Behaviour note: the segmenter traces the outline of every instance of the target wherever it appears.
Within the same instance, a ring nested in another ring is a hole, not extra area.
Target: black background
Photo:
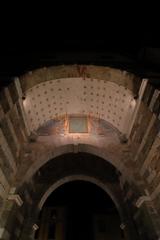
[[[0,80],[1,86],[6,86],[13,78],[31,70],[41,67],[62,64],[91,64],[102,65],[126,69],[144,77],[149,77],[155,85],[159,86],[160,66],[159,31],[159,22],[158,15],[155,11],[157,6],[147,6],[139,5],[135,6],[131,3],[122,5],[122,3],[113,2],[111,6],[108,2],[81,2],[39,1],[34,4],[18,3],[16,6],[15,3],[9,3],[0,7]]]

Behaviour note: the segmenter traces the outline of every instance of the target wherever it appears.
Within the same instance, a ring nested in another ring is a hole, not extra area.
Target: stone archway
[[[97,118],[90,117],[88,121],[90,125],[90,131],[86,133],[82,134],[78,133],[71,133],[67,132],[62,134],[55,128],[60,125],[61,131],[65,129],[63,120],[56,120],[56,124],[48,122],[41,127],[41,130],[37,130],[35,139],[33,142],[31,141],[24,147],[20,157],[22,159],[17,176],[17,184],[19,185],[30,180],[30,179],[34,174],[40,168],[51,159],[53,159],[61,155],[68,153],[73,153],[84,152],[92,154],[100,157],[104,159],[108,162],[112,164],[124,177],[128,182],[133,181],[134,183],[134,165],[132,159],[134,155],[133,154],[131,146],[126,142],[123,141],[123,137],[119,131],[105,121]],[[21,179],[21,182],[18,180]]]
[[[51,186],[49,188],[44,194],[40,200],[38,206],[39,210],[40,209],[42,208],[44,203],[51,193],[57,189],[59,187],[66,183],[67,183],[78,180],[85,181],[92,183],[96,185],[102,189],[109,195],[116,206],[117,209],[122,219],[122,209],[120,205],[120,202],[117,200],[115,195],[113,191],[109,185],[107,186],[101,181],[93,177],[84,175],[71,175],[66,177],[65,177],[60,180],[56,182]]]
[[[38,211],[39,211],[44,202],[50,193],[58,187],[59,187],[68,181],[80,180],[92,182],[104,190],[113,200],[121,217],[121,221],[128,223],[126,229],[128,236],[132,235],[129,232],[131,227],[133,223],[129,221],[128,214],[123,202],[123,195],[118,181],[118,177],[116,177],[116,171],[114,167],[106,161],[92,154],[87,154],[86,152],[80,153],[82,152],[76,153],[70,153],[61,155],[56,157],[56,159],[51,160],[42,166],[37,173],[33,176],[32,180],[34,185],[35,191],[35,210],[39,205]],[[84,158],[86,155],[86,159]],[[78,168],[75,166],[79,166]]]
[[[125,227],[123,234],[124,234],[126,240],[127,239],[131,239],[131,235],[130,231],[131,225],[128,221],[128,217],[125,212],[122,199],[120,199],[120,194],[118,197],[117,191],[113,188],[112,184],[107,184],[105,183],[101,180],[95,177],[93,177],[85,175],[80,174],[82,175],[74,174],[76,175],[71,175],[63,178],[56,182],[51,186],[46,191],[42,197],[39,203],[39,209],[43,211],[43,206],[45,203],[45,202],[50,195],[59,188],[68,183],[74,182],[77,181],[81,181],[91,183],[95,185],[101,189],[110,197],[114,204],[116,208],[117,212],[117,217],[119,217],[120,222],[119,224],[123,224]],[[43,231],[41,232],[40,230],[41,234]],[[41,237],[43,235],[42,233]],[[119,226],[120,229],[120,225]]]
[[[23,184],[26,181],[30,181],[30,179],[38,170],[41,167],[50,160],[67,153],[73,153],[84,152],[89,153],[102,158],[113,165],[119,171],[123,174],[128,181],[135,179],[133,177],[134,172],[132,172],[132,169],[128,169],[124,164],[125,163],[121,162],[122,158],[119,152],[123,153],[123,149],[121,152],[121,149],[115,149],[118,151],[114,151],[114,147],[112,151],[108,152],[107,149],[102,148],[102,149],[97,146],[86,144],[75,144],[77,145],[72,144],[68,144],[66,145],[58,146],[53,149],[52,150],[51,148],[49,152],[47,148],[47,153],[45,152],[39,154],[40,158],[31,165],[27,170],[27,172],[25,168],[25,175],[24,172],[23,173],[24,169],[23,168],[22,174],[19,170],[19,175],[23,174],[22,182],[19,184]],[[119,160],[117,157],[118,153],[119,154]],[[20,176],[16,177],[19,179]]]

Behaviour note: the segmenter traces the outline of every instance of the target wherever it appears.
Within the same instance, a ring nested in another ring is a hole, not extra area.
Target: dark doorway
[[[50,224],[49,230],[49,234],[48,239],[62,240],[89,240],[108,239],[105,237],[109,237],[109,239],[121,239],[120,224],[120,220],[115,206],[113,202],[109,196],[100,188],[94,184],[84,181],[74,181],[63,185],[57,189],[49,196],[44,205],[42,211],[42,213],[44,209],[52,209],[53,212],[52,217],[52,225]],[[63,228],[61,228],[59,235],[55,236],[55,229],[53,229],[53,235],[51,226],[59,226],[60,222],[63,223]],[[53,223],[53,219],[55,219],[55,225]],[[57,216],[60,212],[60,217]],[[61,232],[64,231],[64,234]]]

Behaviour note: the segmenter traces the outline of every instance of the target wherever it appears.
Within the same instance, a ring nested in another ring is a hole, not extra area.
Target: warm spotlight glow
[[[24,99],[23,100],[23,104],[24,108],[28,108],[27,107],[29,104],[28,99],[26,98]]]
[[[131,99],[130,106],[133,108],[135,108],[136,104],[136,100],[135,99]]]

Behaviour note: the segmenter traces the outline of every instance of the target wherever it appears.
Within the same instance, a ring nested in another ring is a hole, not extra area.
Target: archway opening
[[[85,181],[76,180],[68,183],[66,183],[59,187],[49,196],[44,204],[40,214],[39,220],[40,226],[39,230],[36,232],[35,239],[42,240],[40,239],[59,240],[71,240],[75,239],[80,240],[80,239],[87,240],[112,239],[110,240],[119,239],[124,239],[123,232],[120,227],[120,218],[117,210],[115,205],[107,193],[95,184]]]

